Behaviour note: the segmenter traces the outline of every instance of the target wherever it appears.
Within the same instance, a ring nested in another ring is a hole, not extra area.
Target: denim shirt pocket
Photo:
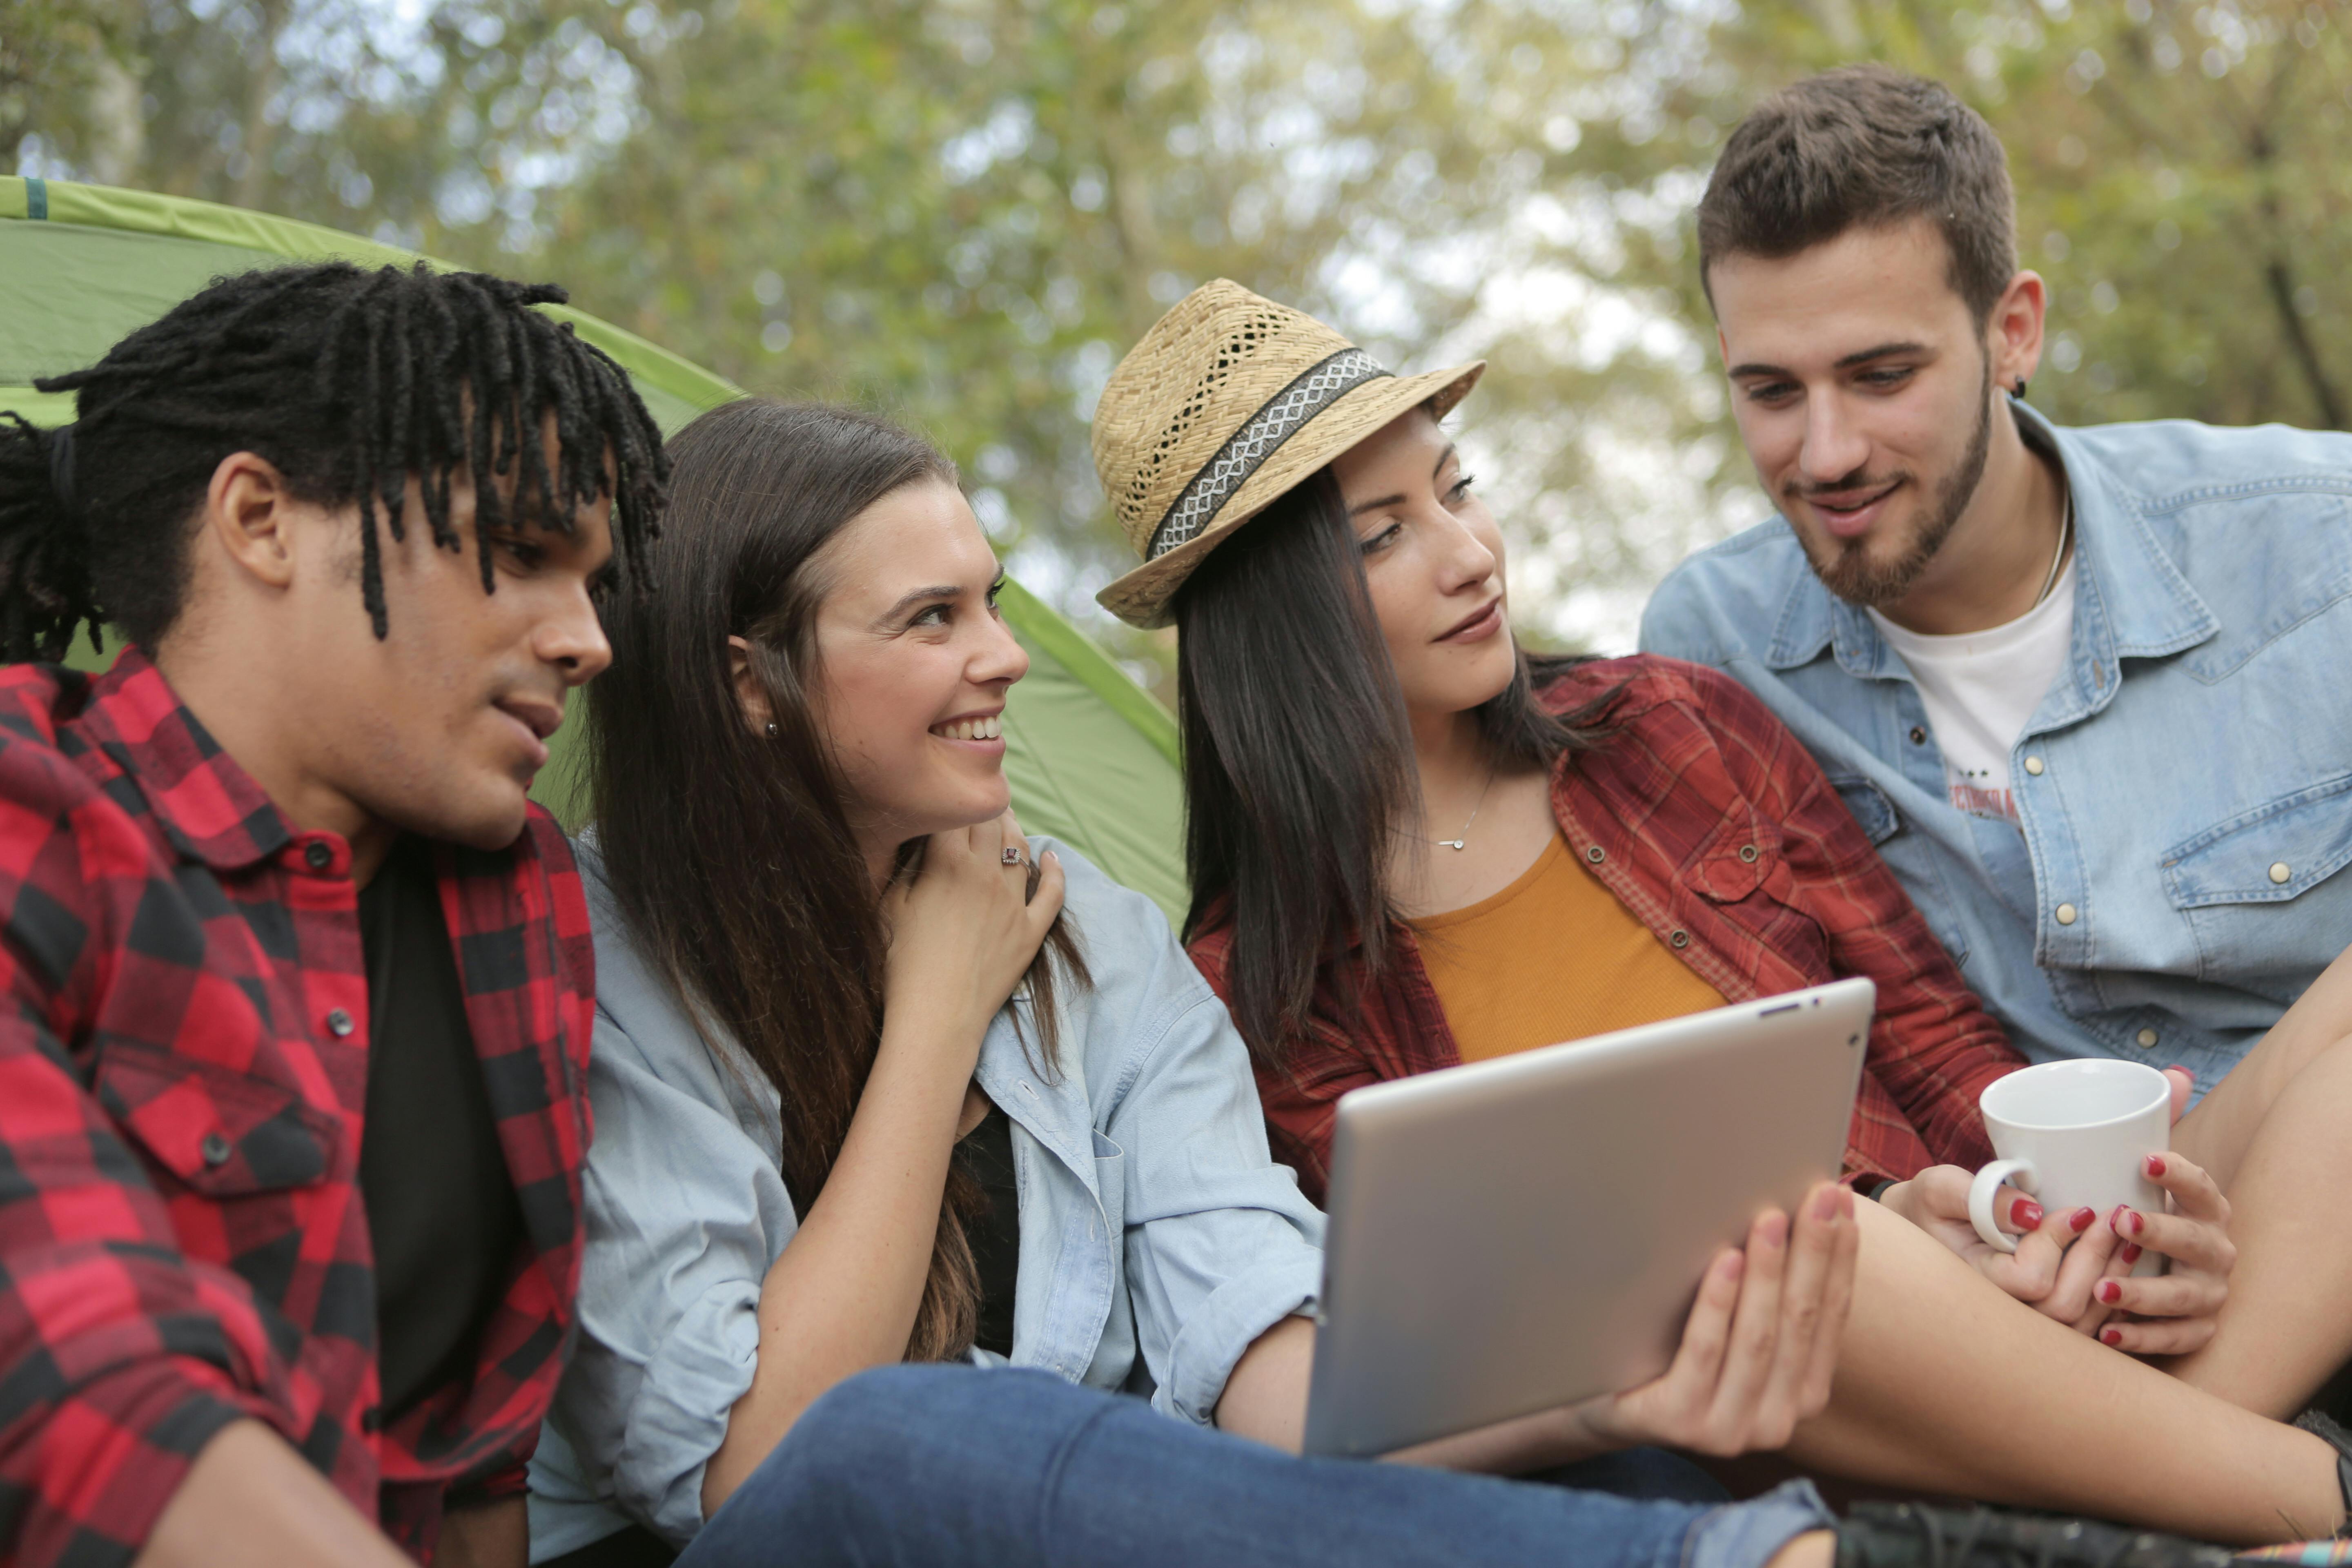
[[[1859,776],[1833,777],[1829,781],[1874,847],[1880,846],[1897,832],[1902,824],[1890,799],[1877,784]]]
[[[96,1098],[132,1142],[186,1187],[211,1198],[229,1198],[310,1185],[325,1178],[335,1145],[340,1120],[306,1103],[293,1088],[142,1045],[114,1043],[102,1049],[95,1078]]]
[[[2320,781],[2223,820],[2168,849],[2160,860],[2163,883],[2171,904],[2190,924],[2207,975],[2263,969],[2265,953],[2280,946],[2278,920],[2321,920],[2339,928],[2352,914],[2352,878],[2336,878],[2352,859],[2352,773]],[[2315,908],[2305,900],[2313,894],[2326,907]]]

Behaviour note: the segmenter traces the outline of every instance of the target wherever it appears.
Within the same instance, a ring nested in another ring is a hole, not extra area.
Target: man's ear
[[[730,676],[744,721],[755,735],[763,733],[772,716],[767,696],[750,668],[750,650],[748,643],[741,636],[729,636]]]
[[[1990,313],[1987,325],[1989,352],[1995,382],[2003,392],[2011,391],[2036,374],[2042,348],[2046,309],[2046,285],[2037,273],[2023,269],[2015,274]]]
[[[283,590],[295,575],[296,551],[292,536],[297,501],[284,475],[267,460],[253,452],[238,451],[223,458],[208,483],[204,526],[231,560],[261,584]]]

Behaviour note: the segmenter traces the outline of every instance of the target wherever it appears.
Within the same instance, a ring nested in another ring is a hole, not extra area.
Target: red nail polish
[[[2013,1201],[2011,1215],[2011,1223],[2021,1230],[2032,1230],[2043,1222],[2044,1212],[2041,1205],[2030,1198],[2019,1197]]]
[[[2111,1305],[2119,1302],[2122,1293],[2120,1284],[2114,1279],[2101,1281],[2098,1288],[2098,1296],[2101,1300]]]
[[[2140,1235],[2145,1229],[2146,1216],[2136,1211],[2131,1211],[2128,1215],[2129,1221],[2129,1234],[2135,1236]]]
[[[2148,1176],[2152,1179],[2159,1179],[2165,1175],[2168,1168],[2164,1160],[2158,1155],[2149,1155],[2146,1161],[2146,1166]]]
[[[2124,1263],[2127,1265],[2136,1263],[2142,1254],[2144,1249],[2140,1244],[2127,1241],[2120,1250],[2119,1256]]]
[[[2109,1327],[2102,1330],[2099,1336],[2103,1343],[2112,1347],[2119,1346],[2122,1336],[2119,1329]]]
[[[2096,1217],[2095,1211],[2088,1207],[2084,1207],[2076,1211],[2070,1221],[2071,1229],[2078,1234],[2087,1229]]]

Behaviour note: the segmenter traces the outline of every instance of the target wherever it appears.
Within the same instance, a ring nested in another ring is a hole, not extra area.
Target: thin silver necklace
[[[2059,578],[2071,540],[2074,525],[2074,512],[2070,487],[2067,492],[2064,510],[2062,519],[2062,532],[2053,558],[2034,604],[2037,607],[2048,597]]]
[[[1495,765],[1490,764],[1489,773],[1473,811],[1465,821],[1457,837],[1448,839],[1430,839],[1415,834],[1423,842],[1460,851],[1465,850],[1467,831],[1475,822],[1491,788],[1496,771]]]

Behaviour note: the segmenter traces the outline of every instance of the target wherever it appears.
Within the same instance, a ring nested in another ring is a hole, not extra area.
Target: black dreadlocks
[[[575,510],[611,491],[615,559],[628,567],[658,525],[668,470],[658,431],[618,364],[532,306],[568,299],[556,285],[522,285],[482,274],[361,268],[339,262],[261,270],[221,279],[117,344],[96,366],[36,383],[42,391],[77,393],[77,422],[46,433],[10,414],[0,426],[0,659],[58,658],[83,624],[96,644],[102,623],[150,650],[179,616],[188,580],[190,522],[221,459],[248,450],[273,463],[306,501],[362,508],[362,600],[380,639],[388,630],[376,513],[381,505],[395,542],[404,537],[406,479],[419,476],[426,522],[436,546],[464,548],[449,517],[450,474],[461,461],[470,467],[478,532],[512,521],[571,531]],[[541,426],[553,415],[558,460],[550,472]],[[479,550],[484,591],[495,591],[492,556]]]

